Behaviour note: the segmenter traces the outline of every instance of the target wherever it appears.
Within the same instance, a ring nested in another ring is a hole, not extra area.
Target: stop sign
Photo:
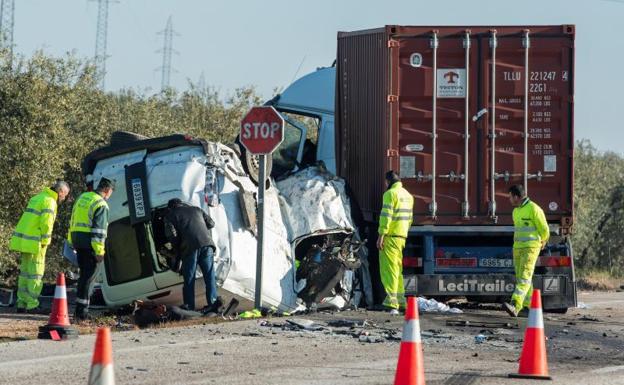
[[[240,140],[244,147],[252,154],[270,154],[280,145],[283,140],[284,134],[284,120],[280,114],[271,106],[263,106],[259,107],[253,107],[244,117],[241,122]]]

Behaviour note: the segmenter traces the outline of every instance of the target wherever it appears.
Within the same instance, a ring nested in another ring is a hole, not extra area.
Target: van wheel
[[[120,146],[138,141],[142,140],[149,139],[148,137],[138,134],[130,132],[124,131],[116,131],[112,133],[110,141],[110,146]]]
[[[257,185],[259,180],[259,156],[251,154],[241,145],[237,136],[236,143],[240,152],[240,157],[243,167],[245,171],[249,176],[252,181]],[[271,175],[272,169],[272,155],[270,154],[266,156],[266,169],[267,181]]]

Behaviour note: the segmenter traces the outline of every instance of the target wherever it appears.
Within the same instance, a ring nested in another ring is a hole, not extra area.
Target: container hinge
[[[398,40],[390,39],[387,43],[388,48],[398,48],[399,46],[399,42]]]
[[[399,97],[397,96],[399,95],[388,95],[387,98],[387,102],[390,103],[394,103],[398,102]]]
[[[399,156],[399,151],[395,149],[387,149],[387,157],[395,157]]]

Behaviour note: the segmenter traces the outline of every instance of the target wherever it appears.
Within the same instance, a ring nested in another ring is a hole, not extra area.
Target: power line
[[[107,53],[107,37],[109,4],[119,2],[115,0],[89,0],[92,1],[97,1],[98,5],[98,11],[96,35],[95,52],[94,61],[96,68],[96,78],[100,85],[100,89],[104,90],[105,88],[106,65]]]
[[[180,36],[173,28],[171,15],[169,17],[164,30],[157,33],[157,35],[164,35],[163,48],[156,51],[158,53],[162,53],[162,66],[156,69],[161,71],[161,92],[170,87],[170,77],[172,70],[175,71],[171,64],[172,60],[172,53],[179,53],[173,49],[173,35]]]
[[[12,60],[13,54],[14,32],[14,13],[15,5],[14,0],[1,0],[0,7],[0,47],[7,49],[9,53],[9,59]]]

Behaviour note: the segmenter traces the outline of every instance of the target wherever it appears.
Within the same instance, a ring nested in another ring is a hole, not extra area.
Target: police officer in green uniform
[[[73,207],[68,238],[68,242],[76,251],[80,274],[77,286],[77,294],[75,311],[74,315],[77,320],[83,320],[88,318],[89,295],[89,287],[95,275],[97,264],[104,259],[105,251],[105,242],[107,234],[109,210],[107,202],[114,190],[114,182],[102,177],[95,192],[86,192],[80,195]]]
[[[52,187],[46,188],[38,194],[31,198],[15,229],[10,241],[10,250],[21,252],[20,271],[18,279],[18,287],[16,309],[17,313],[36,313],[40,312],[38,299],[42,289],[42,279],[45,268],[45,256],[47,248],[50,243],[52,231],[56,216],[58,204],[65,200],[70,191],[69,185],[63,181],[57,181]]]
[[[541,250],[546,246],[550,235],[548,224],[543,210],[526,196],[523,185],[514,185],[509,188],[509,197],[511,204],[515,207],[513,211],[514,232],[513,259],[515,271],[516,283],[515,289],[511,297],[511,303],[504,302],[503,307],[511,316],[516,317],[523,308],[529,308],[533,289],[532,280],[536,262]]]

